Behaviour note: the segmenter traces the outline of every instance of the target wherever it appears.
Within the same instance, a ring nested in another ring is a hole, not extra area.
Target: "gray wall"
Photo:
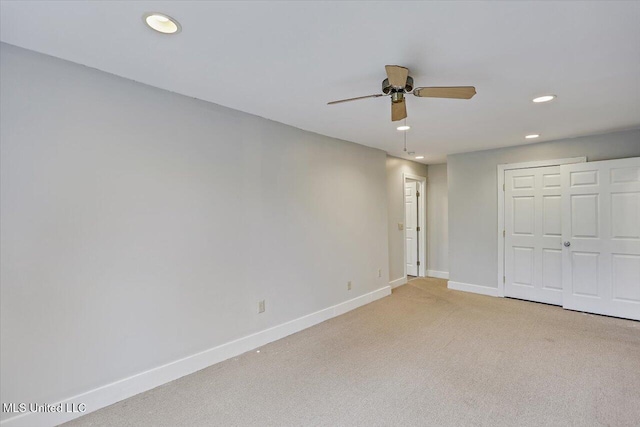
[[[389,274],[389,278],[391,281],[399,279],[404,276],[404,249],[405,251],[404,231],[398,230],[397,223],[405,223],[404,212],[404,198],[403,173],[427,177],[427,165],[411,161],[390,156],[387,156],[386,162],[387,178],[388,222]]]
[[[448,224],[448,197],[447,168],[446,164],[428,165],[427,202],[427,260],[428,270],[436,271],[446,273],[449,271]]]
[[[640,156],[640,130],[629,131],[589,136],[571,139],[500,149],[458,154],[448,156],[449,214],[449,244],[450,280],[458,282],[497,288],[497,165],[500,164],[582,156],[586,156],[588,161],[593,161]]]
[[[388,285],[386,153],[315,134],[140,84],[71,63],[3,44],[1,48],[1,136],[1,402],[54,402],[293,319]],[[268,311],[257,315],[257,302],[264,297]],[[353,289],[347,292],[346,281],[353,280]]]

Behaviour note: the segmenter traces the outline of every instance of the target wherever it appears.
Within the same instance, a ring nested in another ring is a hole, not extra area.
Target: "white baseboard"
[[[497,297],[499,296],[497,288],[494,288],[485,286],[470,284],[460,282],[448,281],[448,288],[450,289],[468,292]]]
[[[407,283],[407,276],[403,276],[403,277],[393,280],[394,281],[389,282],[389,286],[393,289]]]
[[[449,277],[449,272],[433,270],[427,270],[427,276],[430,277],[438,278],[443,279],[448,279]]]
[[[87,409],[85,413],[47,413],[41,412],[23,413],[0,422],[1,427],[17,427],[52,426],[66,422],[179,378],[282,338],[379,299],[391,294],[391,286],[386,286],[372,292],[293,320],[253,334],[218,346],[167,364],[103,386],[64,400],[59,403],[63,406],[83,403]]]

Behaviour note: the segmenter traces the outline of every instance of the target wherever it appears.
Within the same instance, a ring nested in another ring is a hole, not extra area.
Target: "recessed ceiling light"
[[[538,97],[537,97],[532,100],[535,103],[542,103],[551,101],[556,98],[556,95],[546,95]]]
[[[401,125],[403,126],[399,126],[398,125],[397,130],[401,131],[405,131],[410,129],[410,126],[406,125]]]
[[[424,159],[424,156],[416,156],[415,159]]]
[[[143,16],[144,21],[148,26],[154,30],[164,34],[172,34],[177,33],[181,31],[181,27],[179,23],[174,19],[167,15],[160,13],[153,12],[155,13],[148,13]]]
[[[526,135],[525,138],[528,139],[534,139],[540,137],[540,135],[538,134],[529,134],[531,135]]]

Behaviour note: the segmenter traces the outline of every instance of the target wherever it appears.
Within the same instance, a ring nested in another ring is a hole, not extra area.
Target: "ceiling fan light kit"
[[[352,101],[369,98],[375,98],[388,95],[391,99],[391,116],[392,121],[398,121],[407,118],[405,94],[411,93],[415,96],[420,97],[446,98],[455,99],[471,99],[476,93],[475,87],[471,86],[447,87],[420,87],[413,89],[414,81],[412,77],[408,75],[409,69],[405,67],[394,65],[386,65],[385,69],[388,77],[382,81],[382,94],[377,94],[358,97],[329,102],[328,105]]]

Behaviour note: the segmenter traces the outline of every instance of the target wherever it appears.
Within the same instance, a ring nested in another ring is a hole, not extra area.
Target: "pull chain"
[[[404,151],[407,152],[407,147],[406,142],[407,136],[407,132],[406,130],[403,132],[404,136]],[[404,124],[406,127],[406,117],[404,120]]]

